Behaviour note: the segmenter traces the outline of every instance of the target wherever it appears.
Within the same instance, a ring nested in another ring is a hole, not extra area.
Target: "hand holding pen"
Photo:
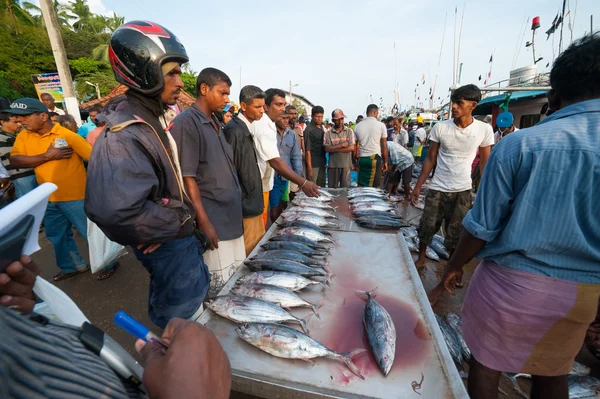
[[[144,365],[143,383],[150,397],[155,398],[175,397],[180,398],[229,398],[231,386],[231,371],[228,358],[214,334],[207,328],[200,324],[176,318],[169,321],[161,337],[151,336],[145,340],[153,343],[149,346],[141,339],[136,342],[136,349],[142,358]],[[142,330],[138,330],[135,335],[141,335]],[[154,337],[159,339],[160,343],[156,343]],[[162,349],[164,344],[168,349]]]

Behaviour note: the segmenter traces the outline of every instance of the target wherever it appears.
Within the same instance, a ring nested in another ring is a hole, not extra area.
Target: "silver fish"
[[[419,252],[418,246],[417,248],[411,238],[405,237],[405,241],[407,245],[409,250],[417,253]]]
[[[337,196],[324,189],[320,188],[318,190],[321,196],[329,197],[330,198],[335,199]]]
[[[320,253],[323,253],[323,255],[329,252],[329,248],[326,247],[318,242],[303,236],[293,235],[275,235],[270,238],[268,242],[278,242],[283,241],[288,242],[299,243],[309,247]],[[313,256],[310,254],[304,254],[306,255]]]
[[[586,376],[590,374],[592,370],[588,367],[576,361],[574,361],[571,371],[570,370],[569,375],[577,375]],[[532,375],[523,373],[519,373],[514,375],[515,378],[525,378],[530,379]]]
[[[452,358],[458,367],[462,370],[462,361],[463,363],[462,350],[461,345],[458,337],[456,333],[444,318],[434,313],[437,322],[442,332],[445,341]]]
[[[455,331],[461,345],[462,355],[466,362],[469,362],[471,357],[471,353],[463,337],[462,330],[462,318],[457,314],[452,313],[448,313],[446,317],[449,324],[453,329]]]
[[[314,197],[310,197],[305,194],[301,192],[295,195],[295,199],[303,200],[306,199],[314,199],[323,202],[330,202],[334,200],[334,198],[333,197],[325,196]]]
[[[289,214],[283,218],[287,221],[293,221],[297,220],[304,221],[308,222],[320,227],[325,228],[340,228],[337,224],[330,222],[323,217],[310,213],[304,213],[301,212],[293,214]]]
[[[369,202],[385,202],[385,198],[384,196],[372,195],[360,195],[362,196],[358,196],[350,197],[349,200],[350,203]]]
[[[294,205],[302,207],[314,207],[322,209],[333,210],[331,211],[335,210],[334,208],[324,202],[317,199],[311,198],[302,198],[298,199],[294,199],[292,202]]]
[[[407,238],[411,238],[416,237],[418,233],[417,232],[414,228],[410,227],[404,227],[406,228],[401,228],[401,231],[403,235]]]
[[[236,282],[236,284],[250,283],[260,283],[285,288],[294,291],[299,291],[309,286],[316,285],[321,285],[328,289],[330,288],[323,282],[311,280],[299,274],[286,272],[268,271],[259,271],[250,273],[239,278]]]
[[[356,219],[356,223],[360,226],[366,228],[372,229],[387,230],[397,230],[407,224],[399,220],[395,220],[390,218],[383,218],[363,217]]]
[[[326,277],[328,281],[334,276],[326,271],[311,267],[295,261],[276,259],[257,259],[255,260],[246,260],[244,264],[254,271],[269,270],[287,272],[299,274],[306,277]]]
[[[569,389],[569,399],[595,399],[600,398],[600,379],[593,377],[589,376],[573,375],[569,375],[568,379]]]
[[[333,243],[334,241],[330,238],[319,232],[311,229],[300,227],[287,227],[277,231],[276,235],[292,235],[303,236],[315,241],[320,242],[324,242]]]
[[[449,254],[446,249],[444,245],[437,240],[433,239],[429,247],[441,258],[446,260],[449,259]]]
[[[426,251],[426,257],[435,261],[439,261],[441,259],[440,258],[436,252],[429,246],[427,246]],[[419,240],[418,236],[416,236],[412,238],[417,248],[419,248],[420,244],[420,240]]]
[[[369,341],[370,348],[379,367],[385,376],[388,375],[394,362],[396,342],[396,333],[395,326],[391,317],[384,307],[374,300],[371,294],[372,292],[365,292],[368,298],[365,308],[364,318],[363,320]]]
[[[278,305],[285,309],[297,307],[309,307],[319,319],[320,317],[317,311],[317,306],[304,300],[295,293],[284,288],[265,284],[255,283],[248,283],[234,286],[231,290],[233,294],[242,296],[255,298],[264,300]]]
[[[280,307],[267,301],[248,297],[226,295],[216,297],[208,302],[207,307],[220,316],[238,323],[262,322],[267,323],[282,323],[287,322],[300,324],[303,330],[308,333],[307,322],[294,316]]]
[[[327,255],[326,251],[315,249],[301,242],[296,242],[289,240],[271,240],[266,243],[261,245],[261,248],[267,251],[276,250],[290,250],[295,251],[308,256],[319,257],[323,257]],[[275,236],[278,237],[287,237],[285,236]]]
[[[257,259],[282,259],[295,261],[312,267],[321,267],[325,266],[325,263],[318,261],[300,253],[296,251],[292,250],[287,250],[283,249],[281,250],[276,250],[264,251],[257,253],[255,256],[248,258],[252,260]]]
[[[236,328],[236,332],[240,338],[251,345],[256,347],[274,356],[282,358],[303,360],[311,362],[311,359],[322,357],[333,359],[344,362],[351,371],[360,378],[364,380],[364,378],[351,359],[367,351],[364,349],[354,349],[344,353],[338,353],[326,347],[310,337],[296,330],[287,327],[274,324],[256,323],[245,323]]]
[[[299,227],[311,229],[325,235],[331,236],[331,233],[326,230],[325,229],[310,222],[302,220],[286,220],[281,223],[275,222],[280,228],[293,227]]]
[[[336,215],[324,209],[307,206],[306,207],[302,206],[292,207],[287,209],[282,215],[300,213],[304,213],[308,212],[325,218],[330,218],[337,219]]]
[[[383,205],[379,204],[370,204],[366,203],[368,204],[359,204],[353,207],[354,212],[355,211],[369,210],[384,211],[389,211],[394,209],[393,205],[387,204]]]
[[[350,201],[351,205],[354,207],[358,207],[362,205],[372,205],[389,206],[390,204],[384,200],[382,199],[372,199],[368,198],[370,199],[363,199]]]

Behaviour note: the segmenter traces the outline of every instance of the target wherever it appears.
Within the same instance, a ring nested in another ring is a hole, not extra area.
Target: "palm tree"
[[[53,0],[53,7],[59,23],[62,26],[70,27],[69,20],[75,18],[68,13],[68,7],[65,5],[58,2],[58,0]],[[22,1],[22,7],[29,12],[34,14],[33,18],[37,26],[45,27],[45,23],[42,15],[40,7],[39,7],[33,3],[26,1]]]
[[[77,31],[84,31],[88,29],[91,20],[93,16],[93,14],[87,4],[87,0],[74,0],[69,3],[69,10],[74,16],[75,21],[72,26]]]
[[[2,0],[0,3],[0,9],[8,14],[13,20],[15,24],[15,31],[18,36],[19,33],[17,20],[28,25],[34,25],[35,23],[33,18],[20,4],[19,0]]]
[[[109,63],[109,44],[105,43],[98,46],[92,50],[92,58],[99,61],[101,60]],[[124,17],[120,17],[115,13],[113,11],[113,16],[106,18],[106,30],[112,34],[117,28],[123,24],[125,20]]]
[[[109,31],[109,33],[112,33],[120,26],[125,23],[125,18],[123,17],[118,16],[117,14],[113,12],[113,16],[109,18],[107,18],[107,28]]]

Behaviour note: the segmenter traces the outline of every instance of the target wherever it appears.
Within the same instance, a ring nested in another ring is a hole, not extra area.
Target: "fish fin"
[[[330,283],[334,276],[335,276],[337,275],[333,273],[329,273],[326,278],[325,283]]]
[[[309,328],[308,330],[307,320],[303,319],[297,319],[301,325],[301,326],[303,330],[306,334],[309,334]]]
[[[321,317],[317,311],[320,308],[318,307],[313,304],[311,304],[311,308],[313,311],[315,316],[319,319],[321,319]]]
[[[312,365],[316,364],[315,363],[315,361],[313,359],[301,358],[297,360],[301,360],[304,361]]]
[[[331,274],[331,270],[328,268],[327,264],[323,264],[322,266],[321,264],[321,268],[326,272],[330,274]]]
[[[346,365],[350,370],[351,372],[361,379],[365,381],[365,378],[360,372],[354,363],[352,359],[357,356],[361,355],[367,352],[366,349],[358,348],[344,353],[340,354],[339,355],[341,359]]]
[[[327,290],[331,290],[331,288],[328,284],[327,286],[327,281],[323,282],[319,282],[320,285],[324,286]]]
[[[330,236],[332,235],[332,233],[328,231],[324,230],[321,230],[320,232],[325,235]]]

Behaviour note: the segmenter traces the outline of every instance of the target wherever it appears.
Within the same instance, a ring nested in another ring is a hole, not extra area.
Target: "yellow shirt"
[[[422,116],[418,116],[417,119],[417,123],[424,123],[424,118]]]
[[[82,137],[56,123],[51,131],[42,135],[24,130],[18,134],[11,152],[11,156],[36,156],[45,153],[57,138],[63,138],[74,151],[72,157],[65,159],[48,161],[34,168],[38,184],[49,182],[56,184],[58,188],[48,199],[52,202],[59,202],[83,200],[85,196],[86,174],[82,159],[89,160],[92,148]]]

